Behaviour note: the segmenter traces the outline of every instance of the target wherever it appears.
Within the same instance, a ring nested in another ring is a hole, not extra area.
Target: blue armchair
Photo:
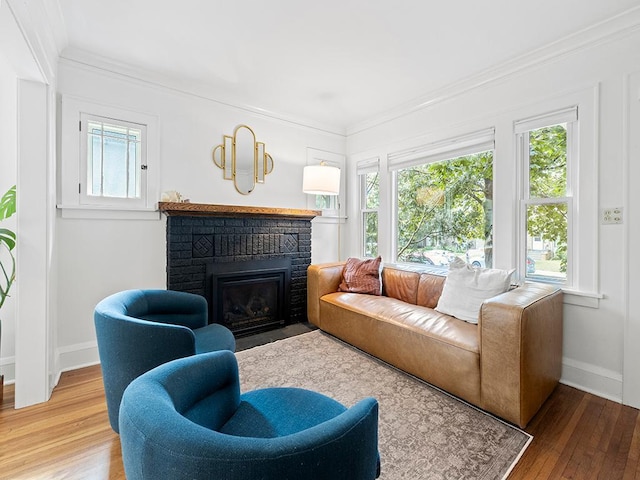
[[[176,360],[158,367],[134,380],[127,388],[122,399],[120,414],[120,436],[125,472],[128,480],[224,479],[299,480],[372,480],[379,475],[378,436],[378,404],[374,398],[366,398],[348,409],[333,399],[312,391],[295,388],[268,388],[240,394],[237,362],[234,354],[227,350]]]
[[[114,431],[118,432],[118,415],[122,393],[133,379],[159,365],[175,359],[218,350],[235,350],[235,340],[233,334],[224,326],[217,324],[208,325],[207,301],[201,296],[183,292],[164,290],[129,290],[110,295],[95,306],[94,319],[110,424]]]

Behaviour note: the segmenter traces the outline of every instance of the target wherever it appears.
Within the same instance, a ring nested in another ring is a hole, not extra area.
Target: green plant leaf
[[[9,265],[5,265],[4,263],[0,262],[0,308],[1,308],[9,295],[9,291],[12,285],[15,280],[16,266],[15,258],[12,252],[9,250],[8,255],[10,261]],[[0,241],[0,246],[7,248],[6,244]]]
[[[14,185],[4,194],[0,200],[0,220],[4,220],[12,216],[16,211],[16,185]]]
[[[16,235],[13,231],[4,228],[0,228],[0,244],[5,244],[10,252],[15,247],[16,241]]]

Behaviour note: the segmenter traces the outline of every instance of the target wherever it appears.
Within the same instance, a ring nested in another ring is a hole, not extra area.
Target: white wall
[[[598,208],[624,206],[627,212],[638,206],[628,204],[625,195],[625,160],[623,149],[626,78],[640,65],[640,35],[634,27],[627,30],[611,28],[553,47],[564,52],[556,56],[552,48],[509,65],[502,71],[490,71],[485,76],[470,80],[438,93],[420,108],[353,128],[347,140],[350,180],[350,218],[356,218],[355,160],[380,154],[383,169],[381,198],[388,199],[388,176],[384,173],[386,152],[409,146],[427,143],[430,138],[468,132],[494,126],[496,130],[494,226],[496,263],[500,267],[515,266],[515,194],[516,176],[513,122],[540,106],[542,115],[548,105],[582,94],[593,95],[597,130],[591,144],[599,161],[598,179],[593,180],[594,189],[586,194],[598,200],[590,215],[598,217]],[[564,320],[563,382],[611,399],[622,400],[623,349],[625,344],[624,332],[627,319],[626,307],[628,295],[637,295],[637,291],[630,291],[624,273],[628,260],[624,245],[639,245],[637,227],[632,237],[627,237],[627,224],[601,226],[591,217],[595,231],[590,239],[598,249],[595,254],[577,260],[599,272],[594,286],[605,298],[573,296],[572,301],[587,303],[589,307],[566,304]],[[383,257],[391,254],[388,238],[390,234],[389,222],[383,221],[391,214],[385,209],[381,214],[381,249]],[[356,222],[349,221],[349,254],[358,255]],[[640,374],[640,367],[630,367],[626,372],[625,382],[635,382]],[[637,162],[640,152],[636,143],[629,156],[631,162]],[[640,406],[640,396],[624,398],[625,403]],[[640,178],[631,179],[634,191]],[[631,311],[631,315],[637,319],[639,312]]]
[[[17,132],[16,128],[17,108],[17,79],[14,71],[0,53],[0,105],[3,105],[0,109],[0,195],[4,194],[9,188],[17,182],[17,166],[16,162],[17,152]],[[5,375],[6,380],[15,378],[14,364],[15,350],[15,344],[13,340],[15,335],[15,307],[14,290],[1,309],[0,314],[2,333],[0,352],[0,372]],[[15,232],[16,228],[16,218],[15,216],[3,222],[2,228],[9,228]]]
[[[306,149],[310,147],[331,152],[345,153],[345,137],[221,104],[214,101],[80,65],[63,59],[58,68],[58,95],[71,95],[97,102],[158,116],[160,120],[160,191],[177,190],[193,202],[307,209],[307,198],[302,192],[302,170],[306,162]],[[158,220],[87,220],[58,218],[56,239],[59,274],[57,279],[58,301],[58,349],[61,369],[71,369],[97,361],[93,320],[93,308],[100,299],[116,291],[131,288],[166,287],[165,217]],[[274,171],[248,196],[237,193],[231,181],[223,180],[222,171],[213,165],[211,158],[212,149],[222,141],[222,136],[231,134],[238,124],[247,124],[255,131],[258,141],[264,142],[275,163]],[[325,223],[313,226],[313,245],[324,244],[324,238],[335,237],[335,225]],[[314,259],[336,247],[332,244],[318,251],[314,245]]]
[[[55,324],[54,319],[50,314],[50,301],[49,286],[52,285],[50,271],[50,227],[49,220],[53,207],[49,200],[50,161],[54,157],[48,153],[52,143],[49,134],[48,101],[49,89],[44,83],[20,79],[18,83],[18,128],[17,219],[16,278],[21,279],[17,287],[15,348],[16,352],[15,373],[16,382],[15,397],[15,407],[19,408],[48,400],[54,386],[55,376],[51,374],[52,346],[50,333]]]
[[[53,359],[53,334],[56,319],[53,314],[51,293],[54,289],[50,276],[55,267],[55,260],[52,256],[54,226],[52,222],[55,205],[51,197],[55,193],[54,142],[55,103],[52,95],[55,78],[58,46],[46,12],[52,13],[54,9],[47,8],[38,0],[23,2],[12,0],[1,0],[0,5],[0,54],[4,63],[1,74],[7,109],[0,114],[0,130],[7,133],[2,151],[10,156],[2,162],[13,162],[13,166],[7,170],[17,185],[17,214],[15,219],[17,234],[16,258],[17,268],[13,301],[15,306],[14,324],[3,337],[6,350],[15,354],[1,359],[9,383],[15,378],[16,407],[47,400],[54,384],[55,376],[49,367]]]
[[[626,203],[627,207],[626,216],[628,224],[625,240],[625,250],[628,254],[628,261],[623,275],[628,282],[628,298],[627,319],[625,331],[624,370],[623,368],[624,387],[623,394],[625,399],[640,399],[640,349],[637,344],[640,337],[640,294],[640,277],[637,273],[640,269],[640,250],[637,246],[640,242],[640,191],[637,187],[640,183],[640,65],[638,69],[630,74],[626,87],[624,102],[628,107],[628,111],[624,118],[623,131],[625,140],[623,150],[626,167],[622,172],[628,183]]]

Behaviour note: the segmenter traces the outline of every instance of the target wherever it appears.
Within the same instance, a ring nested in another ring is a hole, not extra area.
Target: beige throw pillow
[[[456,258],[449,264],[449,272],[444,284],[443,290],[435,310],[477,325],[481,306],[484,301],[508,290],[510,286],[511,276],[515,270],[503,270],[497,269],[475,268],[469,265],[460,258]]]

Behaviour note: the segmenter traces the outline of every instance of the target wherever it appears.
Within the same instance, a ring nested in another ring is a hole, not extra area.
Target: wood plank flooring
[[[510,480],[525,479],[640,479],[640,421],[639,410],[560,384],[525,430],[534,436],[534,440],[509,476]]]
[[[64,373],[49,402],[18,410],[14,409],[14,386],[5,386],[4,397],[0,411],[0,480],[124,479],[119,438],[109,426],[99,365]],[[531,422],[526,431],[534,435],[534,440],[512,472],[508,479],[640,479],[640,417],[637,409],[618,404],[561,384]]]

